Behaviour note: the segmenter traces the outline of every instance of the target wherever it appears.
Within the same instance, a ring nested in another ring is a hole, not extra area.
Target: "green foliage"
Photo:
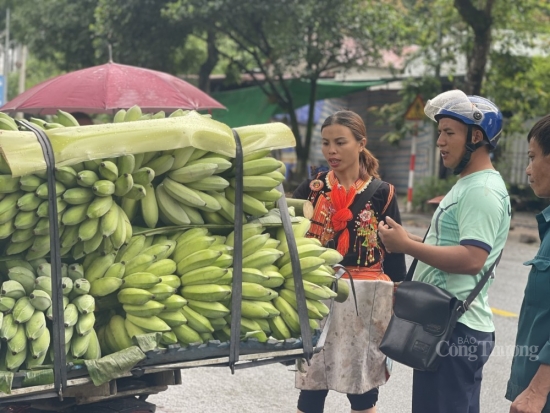
[[[445,179],[439,179],[436,177],[428,177],[415,184],[413,195],[413,207],[416,211],[425,212],[431,211],[435,208],[426,202],[440,195],[446,195],[457,181],[458,177],[452,176]]]

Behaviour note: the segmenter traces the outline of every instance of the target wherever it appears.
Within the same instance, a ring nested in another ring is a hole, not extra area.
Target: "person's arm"
[[[393,282],[400,282],[404,280],[407,273],[404,253],[387,253],[383,262],[384,273],[388,275]],[[382,216],[380,216],[380,221],[385,220],[387,216],[392,218],[401,225],[400,211],[394,194],[387,208]],[[388,195],[384,195],[384,199],[388,197],[391,191],[388,188]]]
[[[299,199],[308,199],[309,193],[310,195],[311,190],[309,187],[310,180],[308,179],[304,181],[295,189],[293,193],[292,198]]]
[[[550,393],[550,365],[546,364],[541,364],[535,375],[526,389],[516,397],[510,408],[510,413],[540,413],[547,403],[548,394]]]
[[[407,231],[390,217],[387,217],[385,222],[381,222],[379,228],[379,233],[382,241],[389,253],[404,253],[410,255],[431,266],[446,272],[465,274],[476,275],[480,272],[484,265],[488,256],[489,252],[482,248],[471,245],[445,246],[437,246],[425,244],[409,238]]]

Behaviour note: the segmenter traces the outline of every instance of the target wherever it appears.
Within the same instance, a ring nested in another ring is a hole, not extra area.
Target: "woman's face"
[[[336,172],[352,171],[359,170],[359,155],[366,143],[366,137],[359,141],[357,141],[348,127],[337,124],[326,126],[322,131],[322,152],[330,167]]]
[[[529,143],[528,155],[529,163],[526,169],[526,173],[528,176],[529,183],[536,196],[542,198],[550,198],[550,154],[545,156],[543,153],[542,149],[535,139],[531,139]]]

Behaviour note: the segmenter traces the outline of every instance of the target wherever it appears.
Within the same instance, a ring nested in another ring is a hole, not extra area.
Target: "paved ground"
[[[294,388],[294,379],[292,369],[279,364],[239,370],[232,376],[228,368],[197,368],[182,371],[183,384],[171,387],[168,391],[150,397],[148,400],[157,404],[159,413],[198,413],[208,411],[234,413],[249,413],[262,411],[279,413],[296,411],[296,400],[299,392]],[[484,371],[484,378],[482,392],[482,412],[487,413],[500,413],[509,411],[509,403],[503,397],[509,372],[517,323],[517,315],[519,311],[529,268],[522,266],[522,262],[534,256],[538,247],[538,243],[528,244],[520,242],[520,238],[527,236],[536,237],[537,233],[533,214],[515,214],[508,242],[491,291],[491,302],[495,315],[497,346]],[[410,411],[410,399],[412,371],[408,368],[396,364],[391,380],[381,390],[378,413],[405,413]],[[403,214],[404,225],[411,231],[419,235],[423,234],[429,222],[429,215]],[[325,413],[349,413],[349,405],[344,395],[331,392],[327,399]]]

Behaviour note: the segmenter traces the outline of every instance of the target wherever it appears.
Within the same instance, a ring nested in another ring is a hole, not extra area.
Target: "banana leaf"
[[[98,386],[117,378],[125,376],[135,365],[146,358],[145,354],[136,346],[132,346],[118,352],[108,355],[96,360],[86,360],[85,364],[88,370],[90,377],[95,385]]]
[[[129,154],[166,150],[192,146],[199,149],[215,152],[230,157],[235,157],[236,147],[231,129],[226,125],[192,111],[186,116],[169,118],[73,127],[56,128],[44,131],[52,144],[57,167],[71,165],[88,160],[109,158]],[[0,149],[10,168],[14,177],[22,176],[45,170],[46,165],[40,144],[32,132],[14,131],[1,131],[0,136]],[[261,149],[278,149],[295,146],[295,139],[290,129],[283,124],[273,124],[255,125],[239,128],[245,155]]]
[[[22,383],[22,387],[29,387],[33,386],[42,385],[52,384],[54,381],[54,376],[53,369],[48,369],[32,371],[26,371]]]
[[[137,335],[132,338],[133,341],[144,353],[151,350],[158,349],[159,344],[163,333],[157,332],[155,333],[150,333]]]

